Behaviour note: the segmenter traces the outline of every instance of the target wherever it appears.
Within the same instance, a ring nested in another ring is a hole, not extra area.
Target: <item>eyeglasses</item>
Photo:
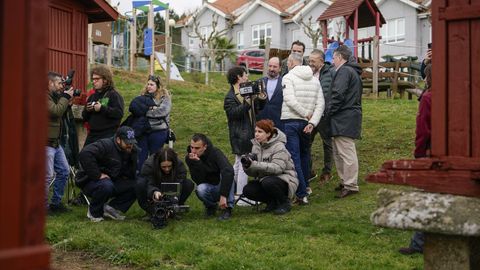
[[[99,77],[92,77],[92,81],[97,81],[103,78]]]

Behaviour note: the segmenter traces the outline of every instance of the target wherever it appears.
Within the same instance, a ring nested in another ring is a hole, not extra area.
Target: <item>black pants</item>
[[[137,177],[137,181],[135,189],[136,194],[139,206],[148,213],[152,214],[153,210],[152,198],[147,198],[148,183],[146,179],[142,177]],[[179,205],[184,205],[186,201],[193,191],[194,189],[194,185],[192,181],[188,179],[181,182],[181,190],[179,198]]]
[[[83,193],[91,198],[90,205],[90,212],[93,217],[103,217],[103,208],[106,203],[110,206],[125,213],[129,209],[136,199],[134,187],[136,183],[132,180],[120,180],[103,179],[99,180],[90,180],[82,189]]]
[[[249,199],[262,202],[269,204],[273,203],[280,204],[288,202],[288,184],[284,181],[278,177],[274,176],[269,176],[262,178],[262,180],[255,180],[251,181],[245,186],[243,190],[243,194]]]
[[[322,170],[322,174],[331,173],[333,162],[333,154],[332,139],[330,135],[330,122],[327,118],[322,117],[317,127],[312,130],[311,137],[311,143],[310,148],[313,144],[314,140],[317,133],[320,133],[322,140],[323,144],[323,148],[324,166]],[[313,171],[313,167],[311,163],[310,165],[311,170]],[[312,162],[313,158],[312,157],[311,162]]]

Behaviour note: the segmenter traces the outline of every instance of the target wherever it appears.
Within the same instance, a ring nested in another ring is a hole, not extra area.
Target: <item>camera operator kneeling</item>
[[[194,185],[192,181],[186,178],[187,174],[186,168],[184,164],[173,150],[169,148],[164,148],[148,158],[143,165],[140,175],[137,180],[136,192],[139,204],[151,217],[154,211],[154,203],[159,201],[163,198],[162,189],[162,183],[179,183],[181,187],[178,202],[180,206],[184,205],[186,201],[194,189]]]
[[[266,119],[257,122],[255,129],[255,139],[252,140],[253,145],[251,154],[242,156],[241,162],[247,175],[255,177],[255,180],[250,181],[243,189],[243,194],[249,199],[266,203],[267,205],[263,212],[273,212],[278,215],[284,214],[290,211],[291,207],[290,203],[290,199],[295,197],[295,192],[298,185],[298,180],[292,159],[285,146],[286,141],[286,137],[284,133],[274,127],[273,121]]]

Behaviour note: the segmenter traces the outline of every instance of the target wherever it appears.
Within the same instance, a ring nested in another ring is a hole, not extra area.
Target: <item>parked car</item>
[[[262,72],[263,70],[264,61],[265,57],[265,51],[261,49],[250,49],[252,50],[247,50],[241,51],[237,59],[237,65],[246,67],[248,70]]]

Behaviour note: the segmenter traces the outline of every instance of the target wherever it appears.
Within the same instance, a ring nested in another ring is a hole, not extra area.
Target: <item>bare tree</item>
[[[302,17],[298,22],[297,20],[297,24],[301,25],[302,28],[305,34],[311,39],[313,46],[316,49],[318,47],[318,43],[320,39],[322,36],[322,29],[321,25],[316,22],[312,23],[313,18],[311,15],[305,23]]]
[[[192,31],[189,31],[189,37],[196,38],[199,40],[199,46],[202,50],[201,51],[202,56],[207,59],[206,68],[206,84],[208,84],[208,66],[210,59],[216,59],[216,55],[215,48],[217,39],[225,35],[230,30],[233,28],[233,19],[227,19],[225,27],[222,29],[220,29],[219,24],[219,15],[214,13],[212,16],[211,24],[208,26],[211,27],[211,31],[206,33],[201,33],[200,21],[198,21],[197,14],[192,16],[192,25],[190,26]]]

